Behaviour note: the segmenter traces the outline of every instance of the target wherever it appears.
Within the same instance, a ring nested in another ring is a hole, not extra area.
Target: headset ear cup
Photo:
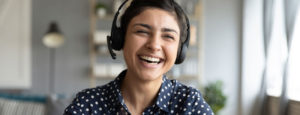
[[[120,6],[118,9],[118,10],[115,15],[112,23],[111,31],[111,35],[109,36],[107,36],[107,44],[109,51],[109,52],[114,60],[115,58],[116,60],[116,54],[112,51],[115,50],[119,51],[123,48],[124,40],[124,33],[120,30],[122,30],[121,28],[117,27],[117,22],[118,16],[122,7],[126,4],[128,0],[125,0]]]
[[[186,50],[187,52],[188,46],[185,44],[183,44],[180,50],[179,54],[176,59],[175,64],[180,64],[184,61],[186,54]]]
[[[112,39],[111,37],[112,43],[111,45],[114,50],[120,51],[123,47],[124,41],[123,34],[120,28],[116,28],[118,29],[113,30],[112,35]]]

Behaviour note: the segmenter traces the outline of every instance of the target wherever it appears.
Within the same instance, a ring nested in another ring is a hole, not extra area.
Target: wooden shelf
[[[113,80],[118,76],[95,76],[96,79],[107,80]]]
[[[98,22],[100,20],[105,20],[112,21],[114,17],[114,15],[113,14],[109,14],[105,16],[100,18],[98,15],[97,17]]]

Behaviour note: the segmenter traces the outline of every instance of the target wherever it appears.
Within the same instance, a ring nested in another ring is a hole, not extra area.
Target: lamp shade
[[[59,30],[58,25],[54,22],[53,21],[50,25],[50,27],[48,31],[44,37],[42,41],[43,41],[43,43],[46,47],[53,48],[57,48],[61,46],[64,42],[64,38],[60,31]]]

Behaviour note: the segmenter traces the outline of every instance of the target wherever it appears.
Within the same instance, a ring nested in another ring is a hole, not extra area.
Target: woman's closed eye
[[[140,34],[144,34],[146,35],[151,34],[147,31],[143,30],[138,30],[134,33]]]
[[[163,37],[168,39],[175,40],[175,37],[171,35],[167,34],[163,35]]]

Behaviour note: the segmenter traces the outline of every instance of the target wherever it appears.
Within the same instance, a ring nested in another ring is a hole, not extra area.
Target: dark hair
[[[182,42],[185,41],[185,40],[187,36],[187,27],[185,15],[183,11],[179,5],[173,0],[133,0],[130,5],[125,11],[121,18],[120,28],[124,37],[126,36],[126,32],[128,28],[128,25],[133,18],[141,13],[148,8],[158,8],[169,12],[173,14],[174,14],[180,29],[180,40],[181,42],[179,44],[181,45],[181,43]],[[125,37],[124,40],[125,42]]]

